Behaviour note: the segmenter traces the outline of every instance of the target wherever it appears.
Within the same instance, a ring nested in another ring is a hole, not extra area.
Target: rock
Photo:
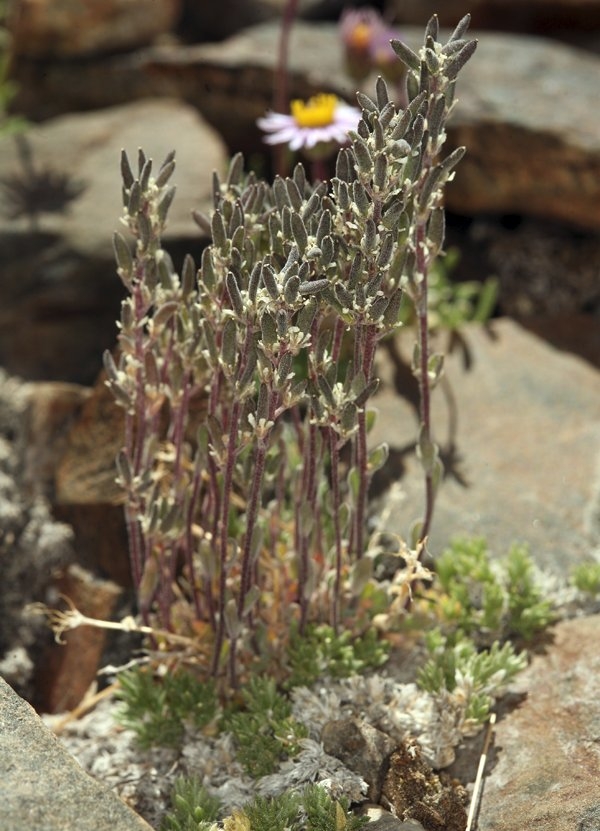
[[[372,801],[379,802],[384,778],[387,771],[389,758],[396,746],[394,741],[383,732],[363,721],[352,718],[345,718],[326,723],[323,729],[321,739],[326,753],[339,759],[351,770],[360,775],[369,787],[368,796]]]
[[[467,797],[465,789],[457,783],[448,781],[435,774],[424,759],[418,744],[415,739],[407,738],[392,754],[389,760],[389,766],[382,789],[382,803],[391,807],[395,815],[404,820],[415,820],[420,823],[426,831],[463,831],[466,825],[467,815],[465,808]]]
[[[464,144],[468,151],[447,194],[447,208],[466,215],[490,212],[546,217],[590,229],[600,230],[600,201],[598,194],[600,175],[600,134],[598,114],[589,109],[590,96],[600,83],[600,58],[545,39],[512,35],[482,34],[476,54],[460,76],[458,94],[460,100],[449,134],[449,149]]]
[[[184,10],[180,30],[186,42],[205,42],[225,39],[248,27],[270,19],[280,21],[289,0],[223,0],[219,3],[199,3],[194,0],[184,0]],[[296,18],[317,18],[331,16],[339,13],[344,4],[344,0],[299,0],[296,4]]]
[[[70,58],[134,48],[151,43],[157,36],[169,32],[176,24],[181,12],[181,0],[153,0],[150,15],[147,0],[16,0],[9,7],[8,27],[12,37],[12,47],[17,55],[21,54],[36,58],[55,57]]]
[[[35,680],[35,706],[40,713],[62,713],[72,710],[80,704],[91,685],[96,679],[101,657],[107,642],[107,630],[89,626],[82,626],[64,633],[60,643],[53,642],[46,647],[39,662]],[[110,581],[99,579],[75,563],[54,579],[53,588],[57,593],[56,606],[65,607],[58,597],[67,599],[68,606],[76,609],[85,616],[100,620],[110,620],[122,589]]]
[[[600,308],[600,232],[586,231],[547,220],[513,215],[497,216],[487,215],[468,220],[449,214],[446,250],[456,249],[459,254],[457,268],[451,273],[458,279],[480,281],[483,276],[492,275],[498,280],[498,305],[501,314],[518,318],[522,321],[531,317],[551,317],[557,322],[575,317],[585,326],[578,339],[584,348],[584,338],[589,338],[589,347],[600,335],[594,336],[600,327],[586,327],[581,310],[593,311]]]
[[[41,619],[23,613],[28,603],[48,600],[53,571],[65,567],[74,560],[73,537],[71,530],[66,524],[56,522],[50,511],[46,497],[32,490],[31,483],[24,482],[27,411],[29,396],[26,386],[0,371],[0,571],[2,578],[0,585],[0,658],[10,658],[14,651],[24,649],[29,653],[14,661],[8,660],[4,667],[5,677],[10,677],[23,694],[31,695],[30,674],[45,638],[50,639],[50,633]],[[15,677],[6,674],[14,670]]]
[[[449,126],[448,150],[464,143],[469,150],[447,190],[446,206],[460,214],[507,213],[545,217],[591,229],[600,230],[600,115],[588,105],[600,83],[600,58],[540,37],[480,33],[478,51],[459,78],[458,104]],[[15,106],[39,118],[60,109],[109,105],[130,97],[176,95],[195,105],[232,148],[249,154],[261,150],[261,138],[254,122],[272,104],[279,24],[265,23],[242,32],[223,43],[194,46],[168,45],[81,66],[77,79],[61,65],[20,63],[15,72],[22,89]],[[355,83],[345,74],[341,43],[336,24],[296,22],[292,33],[290,53],[290,95],[302,98],[326,89],[354,101]],[[415,47],[422,41],[422,29],[406,28],[406,40]],[[373,92],[373,78],[365,86],[366,92]]]
[[[116,456],[123,442],[124,428],[123,410],[115,404],[113,396],[104,382],[104,374],[101,374],[68,434],[63,447],[63,452],[54,470],[54,514],[72,527],[82,564],[96,572],[104,574],[121,586],[129,586],[131,582],[127,535],[124,517],[123,494],[116,482]],[[98,528],[102,528],[102,533],[98,535]]]
[[[600,762],[598,743],[598,726],[600,722],[600,647],[598,636],[600,616],[561,621],[554,629],[554,642],[541,654],[535,655],[529,668],[519,675],[518,688],[528,693],[520,707],[498,722],[495,735],[495,748],[485,784],[478,825],[479,831],[510,831],[533,828],[537,831],[595,831],[600,825],[600,801],[598,791],[598,766]]]
[[[121,586],[130,586],[131,582],[127,535],[124,517],[124,495],[116,480],[117,474],[115,460],[124,440],[124,422],[123,409],[116,404],[112,393],[106,385],[103,371],[73,423],[62,445],[62,454],[54,467],[53,509],[56,517],[68,523],[73,529],[81,563],[93,570],[109,577]],[[196,440],[198,425],[205,415],[205,397],[203,393],[193,396],[190,405],[190,418],[185,437],[192,442]],[[103,530],[102,535],[96,532],[100,526]]]
[[[588,31],[600,26],[600,2],[596,0],[472,0],[467,4],[459,0],[445,0],[444,4],[436,0],[387,0],[386,6],[388,12],[398,24],[419,24],[424,25],[432,14],[438,14],[441,25],[453,27],[467,11],[471,13],[474,26],[492,29],[538,33],[552,33],[561,38],[566,30],[579,30]]]
[[[56,468],[65,451],[67,434],[90,394],[90,390],[80,385],[57,382],[33,382],[23,385],[23,394],[26,400],[26,417],[24,421],[24,464],[23,479],[27,487],[51,500],[54,496]]]
[[[121,207],[120,150],[125,147],[134,163],[140,145],[159,167],[169,150],[176,149],[178,167],[172,179],[179,189],[171,211],[165,241],[178,269],[187,251],[198,258],[203,246],[198,229],[191,217],[191,209],[206,210],[210,203],[212,170],[225,168],[225,147],[218,137],[191,108],[175,100],[144,101],[91,113],[61,117],[30,129],[20,160],[17,146],[7,139],[0,144],[0,170],[14,172],[3,176],[0,191],[0,268],[4,277],[0,288],[0,362],[10,372],[31,379],[48,379],[92,383],[101,367],[102,352],[115,344],[117,319],[123,290],[115,271],[111,237],[120,224]],[[35,211],[20,210],[15,191],[30,200],[33,191]]]
[[[557,315],[537,316],[521,321],[521,325],[536,336],[545,340],[558,349],[568,351],[581,357],[600,370],[600,329],[594,316],[582,314],[571,314],[567,315]]]
[[[396,817],[390,812],[383,809],[377,805],[368,805],[363,808],[362,813],[369,817],[369,831],[424,831],[423,826],[415,820],[408,820],[403,822]]]
[[[20,699],[4,680],[0,679],[0,711],[2,715],[2,729],[0,733],[0,798],[2,806],[2,826],[9,831],[29,831],[33,828],[51,831],[151,831],[151,827],[130,809],[112,792],[91,778],[63,748],[27,703]]]
[[[556,350],[507,319],[498,319],[488,327],[468,326],[463,330],[464,348],[458,347],[446,360],[445,379],[432,395],[433,433],[440,445],[447,472],[439,491],[429,541],[429,549],[435,557],[457,536],[486,536],[493,553],[503,556],[514,541],[528,543],[535,562],[563,576],[600,542],[598,508],[600,464],[600,374],[583,360]],[[399,478],[399,488],[373,507],[386,529],[409,539],[410,524],[421,517],[423,506],[423,474],[413,452],[417,426],[412,375],[405,368],[412,350],[412,333],[405,332],[397,343],[404,360],[391,367],[380,354],[377,365],[385,382],[371,403],[380,411],[370,441],[390,443],[390,460],[374,484],[375,490]],[[408,393],[412,403],[400,397]]]

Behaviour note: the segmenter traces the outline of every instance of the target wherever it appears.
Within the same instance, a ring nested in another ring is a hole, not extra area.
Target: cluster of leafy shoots
[[[427,692],[437,695],[445,691],[453,694],[460,685],[466,698],[465,719],[480,724],[485,722],[495,698],[499,697],[507,683],[527,665],[527,657],[524,652],[517,654],[512,644],[508,642],[501,646],[497,641],[487,650],[479,650],[471,639],[461,636],[449,638],[438,629],[426,634],[426,642],[430,657],[418,674],[418,685]]]
[[[355,635],[347,629],[337,635],[331,626],[324,624],[310,624],[301,636],[296,627],[291,634],[287,655],[290,671],[286,686],[311,686],[318,678],[325,677],[341,678],[363,673],[367,669],[374,669],[383,665],[389,658],[389,643],[381,639],[374,628],[368,629],[363,635]]]
[[[217,828],[215,822],[219,817],[221,805],[219,800],[208,793],[199,780],[193,777],[179,777],[175,780],[171,796],[171,807],[161,822],[160,831],[212,831]]]
[[[571,580],[574,586],[582,593],[592,596],[596,596],[600,594],[600,563],[596,562],[586,562],[580,564],[573,569],[571,576]]]
[[[292,716],[292,705],[288,698],[277,690],[275,682],[272,678],[254,676],[242,692],[243,702],[243,710],[226,714],[223,720],[223,727],[234,735],[237,748],[236,757],[250,775],[256,778],[273,773],[282,761],[298,753],[300,749],[299,740],[308,736],[307,729]]]
[[[287,792],[275,797],[257,797],[242,809],[235,810],[231,815],[225,818],[222,824],[224,831],[357,831],[368,823],[368,818],[357,816],[351,812],[345,799],[335,800],[319,785],[309,785],[301,791]],[[177,780],[172,799],[173,807],[161,826],[161,831],[215,831],[218,827],[214,822],[218,813],[218,807],[195,780]]]
[[[545,598],[535,579],[534,565],[526,546],[521,544],[512,545],[506,557],[496,563],[491,560],[485,538],[462,538],[454,540],[436,561],[436,580],[443,593],[436,600],[437,611],[444,627],[458,630],[463,634],[477,639],[479,643],[490,645],[494,640],[515,637],[528,640],[551,623],[554,617],[551,601]]]
[[[211,722],[218,714],[218,701],[214,684],[211,680],[199,681],[189,670],[179,669],[159,679],[149,669],[137,667],[119,674],[120,684],[118,694],[123,703],[118,716],[121,723],[134,731],[141,747],[146,748],[156,745],[177,747],[181,745],[186,723],[201,729]]]
[[[418,450],[425,481],[423,517],[414,525],[412,544],[419,546],[428,534],[442,466],[430,425],[430,395],[442,372],[444,357],[429,350],[428,279],[444,240],[443,190],[465,148],[442,155],[458,72],[475,51],[476,42],[465,38],[468,15],[445,43],[439,42],[437,17],[430,19],[419,54],[397,41],[391,45],[407,68],[408,106],[398,109],[379,78],[374,99],[359,93],[362,117],[337,159],[336,174],[330,182],[310,182],[300,164],[291,177],[268,184],[245,172],[242,157],[234,156],[225,180],[214,174],[212,212],[195,218],[210,240],[198,267],[188,255],[179,274],[160,242],[175,189],[169,183],[176,164],[171,153],[154,176],[152,161],[140,150],[135,174],[125,152],[122,157],[124,223],[135,240],[134,250],[122,234],[114,234],[118,272],[129,295],[122,304],[118,359],[104,355],[109,386],[125,412],[125,442],[116,464],[124,494],[133,574],[143,621],[173,630],[181,618],[204,635],[214,677],[226,674],[234,687],[249,670],[259,645],[281,651],[294,621],[303,634],[311,621],[328,622],[337,633],[354,601],[351,571],[365,554],[368,485],[374,472],[386,459],[386,445],[368,450],[369,400],[376,390],[375,357],[378,343],[398,328],[403,294],[412,302],[417,331],[413,367],[421,398]],[[185,601],[191,614],[176,616]]]

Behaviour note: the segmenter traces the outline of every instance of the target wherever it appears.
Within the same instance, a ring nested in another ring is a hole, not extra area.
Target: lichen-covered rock
[[[66,525],[55,521],[50,512],[48,502],[32,483],[26,484],[24,477],[29,394],[28,387],[0,370],[0,575],[0,658],[3,675],[24,694],[31,695],[32,670],[43,639],[43,633],[49,636],[42,620],[33,621],[24,611],[28,603],[46,600],[54,570],[65,566],[74,559],[72,530]],[[12,654],[16,648],[20,656],[17,661]]]
[[[390,805],[396,815],[403,820],[414,819],[421,823],[425,831],[464,831],[467,817],[466,811],[467,797],[466,790],[457,783],[435,774],[425,760],[416,739],[407,738],[391,755],[382,791],[382,803]]]
[[[2,715],[2,729],[0,733],[0,795],[2,828],[11,831],[31,831],[35,829],[52,831],[151,831],[151,827],[104,785],[92,779],[68,753],[44,725],[31,707],[16,694],[4,680],[0,677],[0,711]]]
[[[321,740],[326,753],[339,759],[351,770],[359,774],[369,785],[368,797],[375,802],[379,800],[389,757],[397,744],[388,736],[364,721],[353,718],[346,718],[328,722],[323,728]]]

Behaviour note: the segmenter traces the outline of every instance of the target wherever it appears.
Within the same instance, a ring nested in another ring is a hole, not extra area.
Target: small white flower
[[[292,152],[302,149],[311,150],[318,145],[338,144],[342,145],[348,142],[348,131],[356,128],[361,115],[359,110],[346,104],[332,94],[321,94],[311,98],[306,102],[296,100],[291,102],[291,115],[269,111],[263,118],[258,119],[257,124],[266,134],[264,141],[269,144],[288,144]]]

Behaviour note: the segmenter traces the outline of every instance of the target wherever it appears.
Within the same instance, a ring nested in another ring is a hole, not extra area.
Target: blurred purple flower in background
[[[378,71],[387,79],[396,83],[403,79],[404,68],[391,47],[390,40],[403,38],[401,32],[387,24],[376,9],[369,7],[346,9],[342,14],[340,21],[340,31],[345,51],[346,66],[349,73],[355,80],[364,80],[372,71]]]

